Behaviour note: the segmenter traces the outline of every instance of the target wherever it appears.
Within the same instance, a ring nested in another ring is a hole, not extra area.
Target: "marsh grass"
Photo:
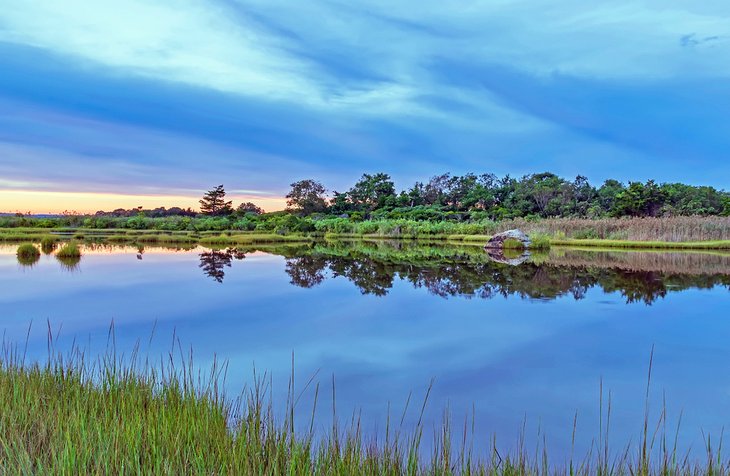
[[[42,236],[40,241],[41,249],[44,254],[50,254],[54,251],[59,240],[58,236],[50,235]]]
[[[521,251],[525,249],[524,243],[519,240],[511,238],[507,238],[502,244],[502,248],[506,250]]]
[[[548,251],[551,247],[551,240],[548,235],[539,233],[534,234],[530,235],[530,250],[539,251]]]
[[[285,405],[280,409],[274,409],[270,376],[254,374],[254,384],[232,400],[223,393],[228,366],[215,361],[206,373],[193,366],[192,351],[185,353],[176,338],[169,354],[158,361],[141,358],[139,342],[128,355],[117,355],[112,327],[107,352],[94,360],[76,346],[66,353],[57,352],[49,326],[49,358],[43,363],[26,363],[25,351],[5,341],[0,356],[0,467],[3,474],[216,474],[451,475],[664,475],[697,474],[728,475],[730,464],[721,454],[722,442],[706,438],[705,457],[696,461],[677,447],[677,430],[668,429],[664,405],[657,421],[650,420],[649,397],[652,364],[650,359],[644,415],[640,440],[615,451],[609,444],[612,401],[600,385],[600,432],[585,457],[556,462],[550,460],[544,435],[539,435],[534,449],[527,446],[523,427],[514,452],[499,451],[495,436],[485,448],[474,448],[474,417],[457,426],[446,408],[442,423],[433,430],[433,450],[426,454],[421,448],[426,433],[424,417],[432,385],[419,404],[407,399],[403,414],[387,415],[384,438],[368,437],[357,413],[344,425],[338,423],[335,379],[326,390],[311,378],[297,388],[292,370]],[[315,415],[320,395],[331,391],[332,426],[323,432],[316,429]],[[305,391],[314,393],[314,405],[308,416],[296,407]],[[417,424],[408,430],[403,423],[410,406],[418,413]],[[577,424],[577,414],[571,427],[574,446]]]
[[[63,245],[56,253],[56,259],[66,271],[74,271],[77,269],[81,259],[81,250],[76,242],[72,241]]]
[[[131,237],[135,243],[168,244],[190,244],[197,243],[199,239],[191,236],[183,235],[152,234],[145,234],[147,235],[142,235]]]
[[[5,233],[0,233],[0,241],[9,242],[34,241],[38,238],[38,234],[33,233],[19,232],[7,232]]]
[[[80,258],[82,254],[80,249],[77,243],[72,241],[65,244],[57,251],[56,256],[58,258],[65,259],[69,259]]]
[[[26,243],[19,246],[16,253],[18,262],[23,265],[27,266],[31,266],[38,262],[41,254],[37,247],[31,243]]]
[[[495,223],[494,229],[488,232],[493,233],[517,227],[528,234],[543,233],[555,238],[580,239],[593,239],[652,242],[693,242],[730,240],[730,217],[712,217],[691,216],[687,217],[637,218],[577,219],[563,218],[532,220],[518,219]]]
[[[305,243],[312,242],[313,238],[307,236],[297,235],[261,234],[233,234],[229,235],[223,234],[216,236],[208,236],[204,237],[199,240],[200,244],[205,245],[239,245],[256,244],[279,243]]]
[[[639,241],[615,240],[593,239],[552,239],[551,244],[560,246],[603,248],[644,249],[665,250],[730,250],[730,240],[716,241],[688,242]]]

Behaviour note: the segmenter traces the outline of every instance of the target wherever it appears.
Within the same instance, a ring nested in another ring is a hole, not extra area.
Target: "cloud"
[[[185,191],[221,177],[241,177],[242,186],[281,194],[291,180],[313,175],[337,190],[349,185],[363,172],[385,170],[404,183],[449,170],[521,174],[541,170],[596,178],[689,180],[726,186],[729,114],[720,106],[730,99],[726,85],[730,66],[723,58],[730,55],[730,6],[719,0],[690,4],[676,0],[621,1],[599,4],[575,0],[495,0],[452,4],[430,0],[418,2],[319,0],[296,2],[276,0],[172,0],[153,2],[122,0],[115,2],[7,0],[0,13],[0,169],[11,182],[37,182],[39,187],[125,188],[168,187]],[[704,167],[681,171],[690,160]]]

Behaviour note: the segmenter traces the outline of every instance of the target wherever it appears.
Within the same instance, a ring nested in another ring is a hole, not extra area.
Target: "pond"
[[[296,387],[305,427],[314,402],[314,383],[304,390],[308,380],[321,383],[315,420],[322,430],[332,426],[332,381],[335,377],[337,419],[347,423],[355,411],[367,431],[381,434],[389,411],[399,421],[411,394],[403,426],[415,425],[427,388],[433,382],[423,418],[427,429],[439,424],[447,410],[459,434],[466,420],[477,444],[489,444],[494,434],[500,447],[514,449],[522,435],[529,445],[545,437],[552,458],[571,453],[573,424],[577,420],[575,453],[584,454],[605,424],[609,391],[611,400],[610,439],[618,450],[640,438],[644,417],[649,359],[654,349],[648,412],[654,425],[666,410],[667,432],[672,440],[680,418],[679,447],[702,449],[704,433],[718,436],[730,422],[730,254],[591,251],[557,248],[514,265],[495,262],[479,247],[355,241],[220,250],[86,245],[81,261],[61,262],[51,254],[19,264],[13,246],[0,246],[0,307],[5,341],[25,348],[27,362],[47,358],[49,329],[60,352],[80,345],[91,355],[106,351],[112,321],[117,353],[129,353],[137,342],[154,359],[169,354],[174,335],[176,353],[193,350],[195,363],[205,370],[216,359],[228,362],[226,387],[233,396],[252,383],[254,368],[271,380],[274,402],[283,406],[294,359]]]

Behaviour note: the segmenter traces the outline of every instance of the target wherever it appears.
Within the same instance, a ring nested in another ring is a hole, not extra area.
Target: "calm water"
[[[174,331],[185,349],[194,348],[196,364],[207,368],[215,357],[229,361],[227,387],[235,393],[252,380],[252,367],[270,372],[277,402],[284,399],[294,351],[298,389],[312,376],[327,389],[335,375],[338,413],[343,420],[359,410],[366,428],[381,431],[389,405],[399,416],[410,392],[419,405],[430,380],[435,382],[426,413],[427,425],[438,424],[447,405],[456,422],[473,413],[478,442],[486,442],[494,433],[503,447],[513,448],[525,421],[528,441],[544,430],[552,456],[569,454],[573,416],[578,415],[577,451],[582,452],[598,433],[600,381],[612,397],[611,438],[617,448],[640,437],[650,349],[655,348],[650,412],[657,417],[665,394],[670,425],[676,425],[682,411],[680,445],[702,447],[702,431],[718,435],[730,422],[730,255],[679,253],[614,253],[556,250],[515,267],[493,262],[477,247],[431,247],[362,243],[226,251],[90,246],[79,263],[60,263],[50,254],[31,266],[18,264],[14,246],[0,247],[1,326],[8,341],[24,342],[32,322],[27,355],[40,361],[47,356],[47,321],[58,338],[59,349],[70,348],[73,341],[100,353],[106,346],[109,324],[115,322],[117,350],[129,351],[138,340],[153,357],[168,353]],[[323,428],[331,425],[331,392],[321,390],[318,421]],[[310,388],[299,403],[303,414],[308,415],[313,395]],[[408,426],[418,417],[414,404],[405,421]]]

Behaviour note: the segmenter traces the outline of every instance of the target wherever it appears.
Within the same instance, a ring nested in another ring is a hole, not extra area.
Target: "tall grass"
[[[545,234],[541,233],[533,233],[530,237],[530,244],[529,249],[537,251],[546,251],[550,249],[551,245],[551,240],[549,236]]]
[[[27,243],[19,246],[16,253],[19,258],[36,258],[40,256],[40,251],[31,243]]]
[[[26,243],[19,246],[16,253],[18,262],[23,265],[30,266],[34,265],[39,260],[41,252],[34,245],[30,243]]]
[[[299,235],[260,234],[232,234],[230,235],[222,234],[217,236],[210,236],[202,238],[199,242],[204,245],[237,245],[256,244],[279,243],[302,243],[311,242],[313,238]]]
[[[533,221],[518,219],[498,223],[497,231],[507,227],[519,228],[529,234],[536,233],[543,233],[558,238],[642,241],[685,242],[698,241],[711,241],[730,240],[730,217],[696,217],[632,218],[608,219],[544,219]]]
[[[60,239],[56,236],[52,235],[43,235],[40,242],[43,253],[48,254],[52,253],[55,248],[57,243]]]
[[[614,451],[608,443],[612,398],[605,400],[602,388],[600,402],[601,426],[591,451],[582,458],[571,458],[564,463],[551,463],[544,441],[534,452],[524,444],[524,432],[514,452],[500,452],[495,441],[480,450],[473,447],[474,427],[467,420],[462,427],[455,428],[448,412],[434,432],[433,450],[426,455],[421,448],[425,433],[423,417],[431,388],[417,408],[420,415],[414,428],[405,429],[402,416],[387,417],[384,440],[366,436],[358,416],[343,427],[336,423],[323,433],[315,431],[315,411],[321,388],[310,380],[305,386],[316,394],[311,414],[300,422],[296,406],[299,396],[292,371],[287,400],[282,413],[273,408],[270,383],[266,375],[255,378],[255,384],[236,399],[229,399],[222,391],[228,366],[216,363],[205,373],[195,370],[191,353],[152,362],[141,358],[137,346],[128,357],[118,357],[112,345],[104,356],[92,360],[76,347],[66,354],[56,352],[49,338],[50,357],[45,363],[28,363],[18,347],[4,344],[0,362],[0,473],[11,474],[315,474],[413,475],[424,474],[534,475],[560,474],[571,475],[660,475],[699,474],[728,475],[730,464],[720,453],[721,443],[713,445],[708,437],[705,460],[696,461],[681,452],[667,427],[665,410],[656,422],[649,421],[649,392],[651,369],[647,380],[646,409],[640,441]],[[332,403],[332,422],[337,422],[337,407]],[[334,378],[331,385],[332,401],[336,401]],[[575,443],[576,422],[571,432]]]
[[[675,242],[653,241],[604,240],[602,239],[554,239],[549,242],[555,245],[584,247],[599,248],[645,249],[664,250],[730,250],[730,241]]]
[[[81,251],[77,243],[72,241],[65,244],[57,251],[56,256],[58,258],[66,259],[71,258],[81,258]]]
[[[511,229],[517,228],[530,235],[541,234],[561,239],[596,239],[681,242],[730,240],[730,217],[665,217],[659,218],[583,219],[566,219],[562,218],[530,220],[522,219],[505,220],[496,222],[487,220],[475,222],[433,222],[406,220],[377,220],[354,223],[343,219],[330,219],[314,223],[319,231],[336,236],[375,236],[386,236],[390,238],[410,238],[439,237],[451,235],[491,235]]]

